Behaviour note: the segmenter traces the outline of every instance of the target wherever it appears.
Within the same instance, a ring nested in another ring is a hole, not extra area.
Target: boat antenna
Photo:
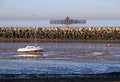
[[[34,26],[34,32],[35,32],[34,36],[35,42],[35,47],[37,45],[36,42],[37,42],[36,37],[36,29],[35,18],[35,14],[33,14],[33,18]]]

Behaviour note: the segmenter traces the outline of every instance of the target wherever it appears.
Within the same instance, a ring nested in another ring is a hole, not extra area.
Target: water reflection
[[[43,53],[41,52],[18,52],[18,57],[36,57],[43,56]]]

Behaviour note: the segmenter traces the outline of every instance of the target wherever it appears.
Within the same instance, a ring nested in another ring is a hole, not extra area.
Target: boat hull
[[[30,46],[26,46],[28,47],[22,48],[17,49],[18,52],[35,52],[44,50],[40,47]]]

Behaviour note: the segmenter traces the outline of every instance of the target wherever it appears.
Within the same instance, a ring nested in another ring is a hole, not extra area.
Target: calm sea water
[[[41,52],[35,53],[20,53],[16,51],[18,47],[24,47],[28,45],[35,45],[31,43],[0,43],[0,74],[99,74],[103,73],[120,72],[120,44],[118,43],[113,43],[112,42],[111,47],[108,47],[107,43],[73,43],[75,42],[67,43],[46,43],[42,42],[44,43],[37,43],[37,45],[38,45],[44,48],[45,49]],[[49,51],[53,51],[54,53],[52,56]]]
[[[116,20],[87,20],[87,23],[85,24],[73,24],[69,26],[120,26],[120,19]],[[17,27],[18,26],[23,27],[27,26],[27,27],[31,26],[35,26],[34,25],[32,20],[0,20],[0,26],[12,26]],[[65,26],[67,25],[57,24],[50,24],[50,21],[48,20],[37,20],[36,22],[36,26],[41,27],[56,27],[61,26]]]

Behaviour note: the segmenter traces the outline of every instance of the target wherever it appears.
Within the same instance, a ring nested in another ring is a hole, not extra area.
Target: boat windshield
[[[35,46],[26,46],[27,49],[35,48]]]

